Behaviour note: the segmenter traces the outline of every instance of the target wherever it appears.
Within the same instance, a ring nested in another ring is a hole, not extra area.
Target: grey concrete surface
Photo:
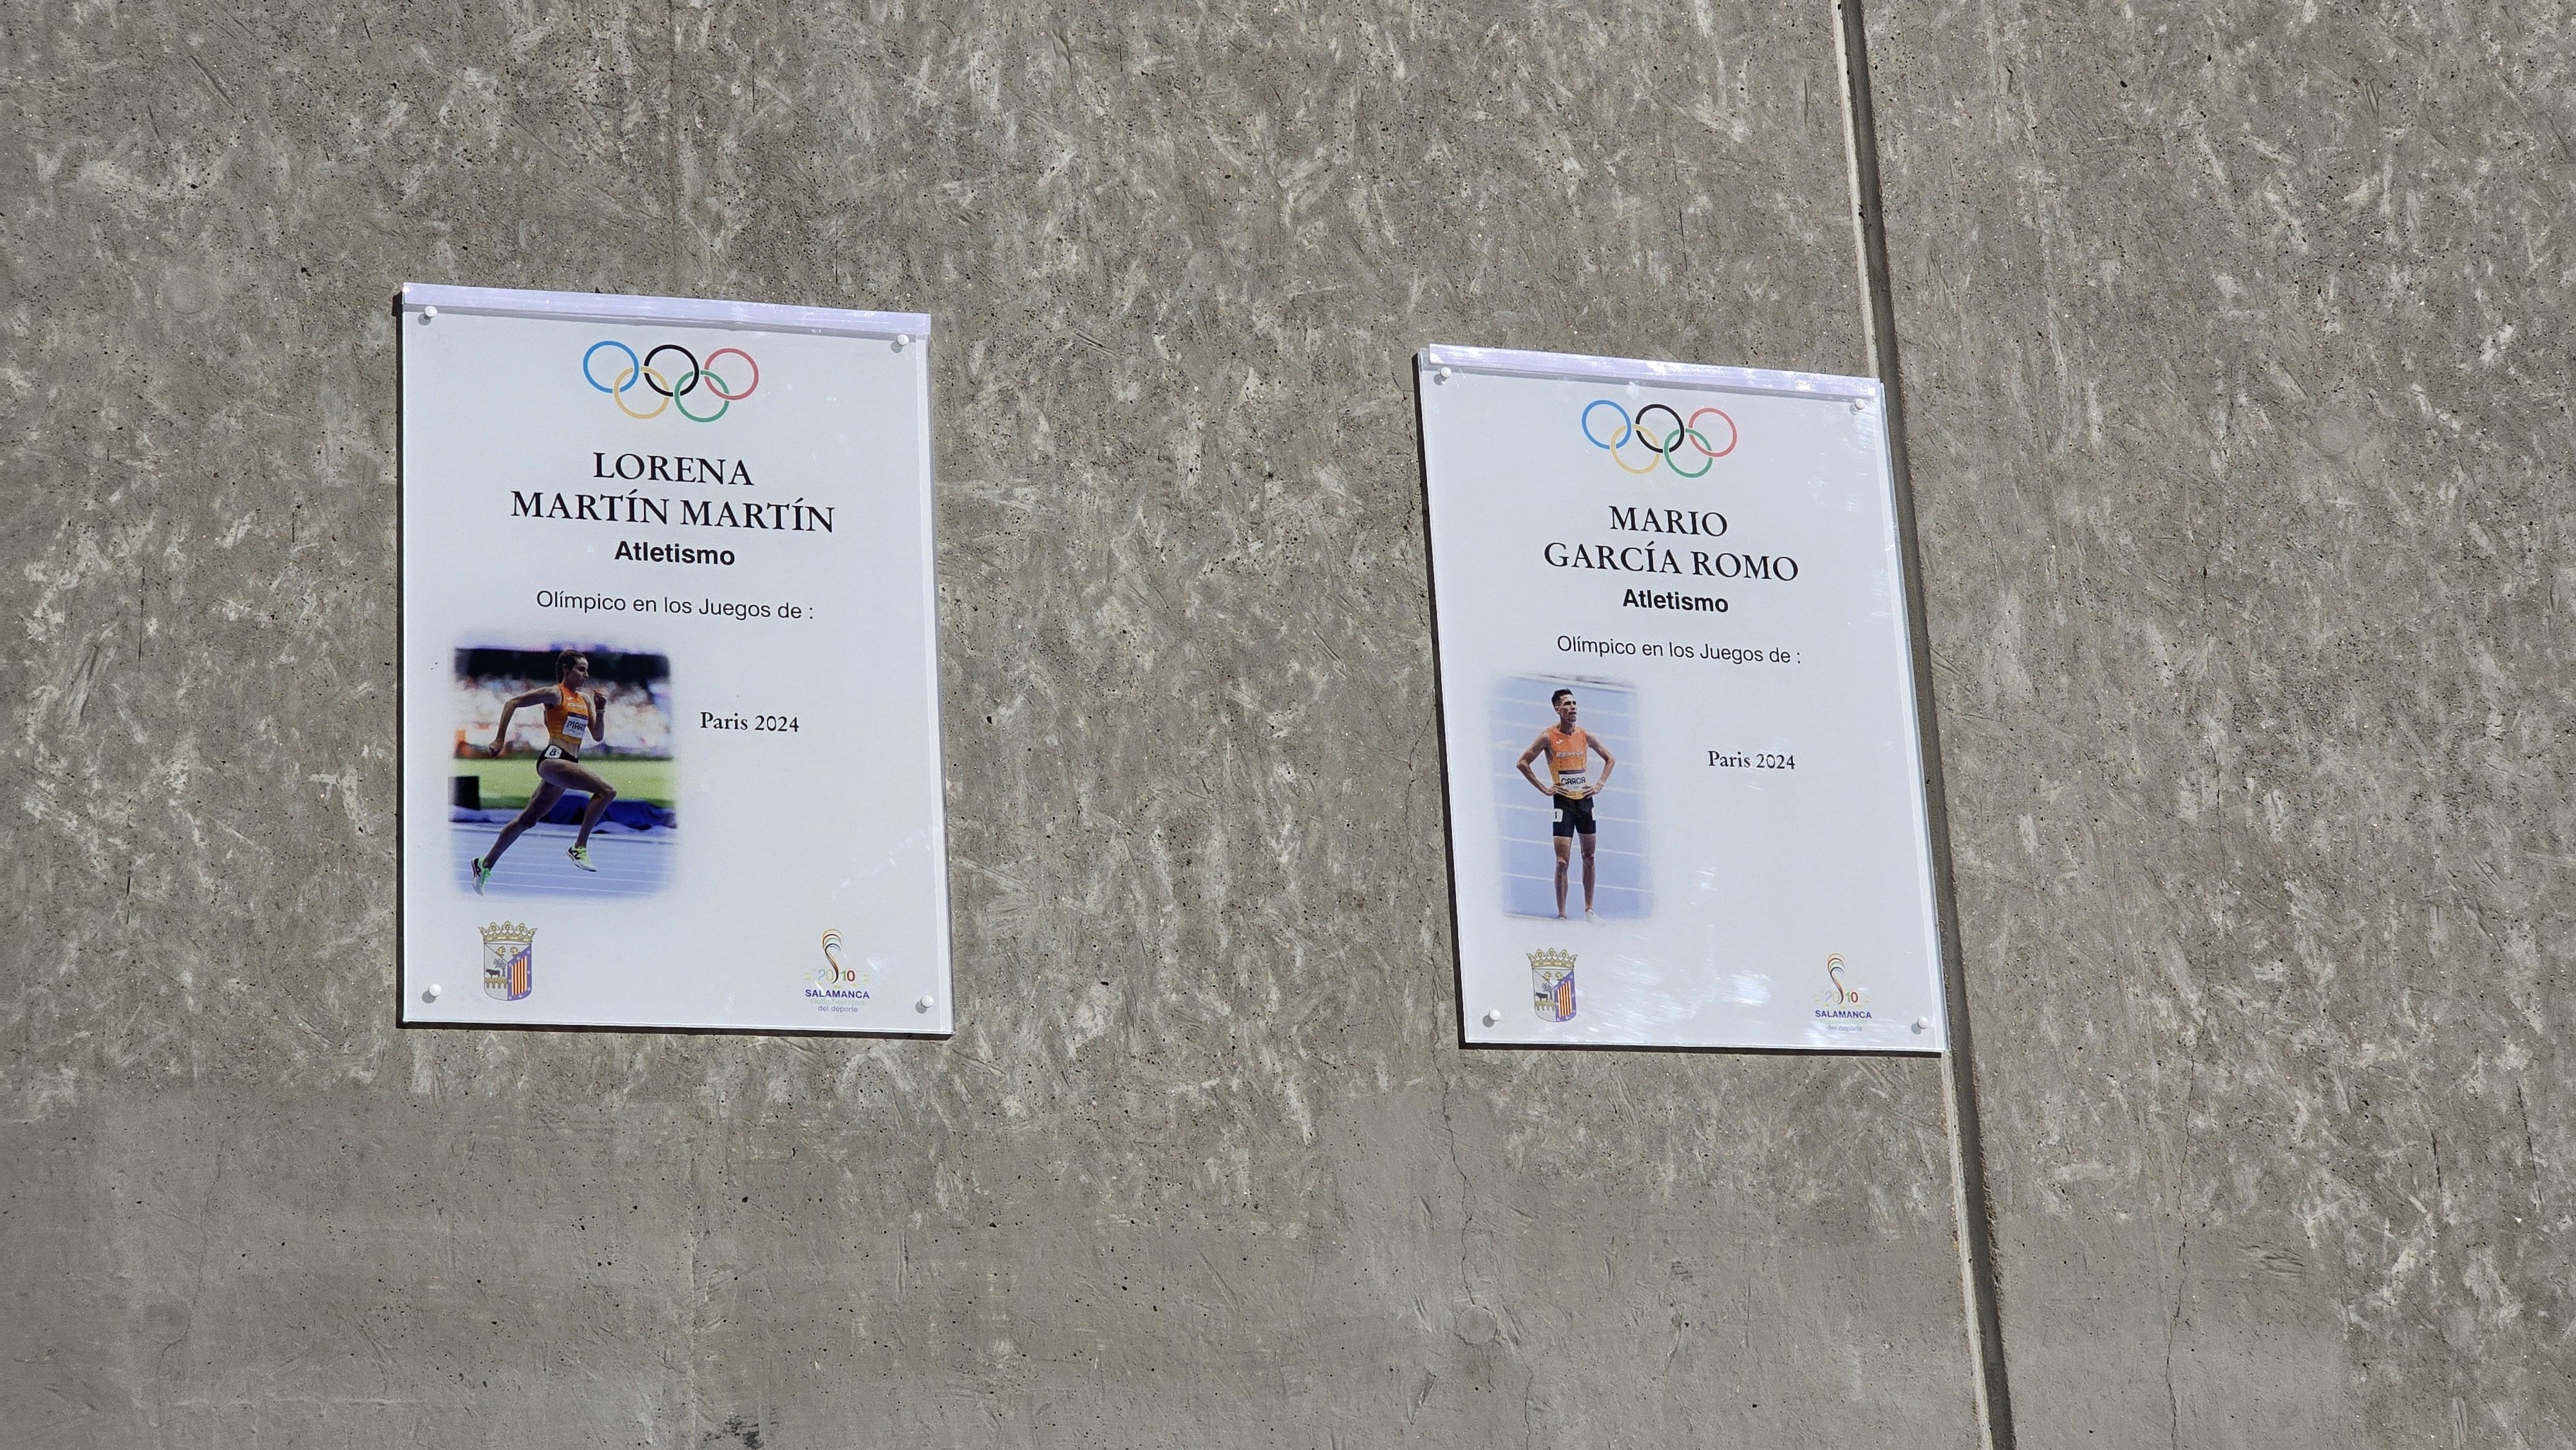
[[[50,1447],[651,1446],[1963,1446],[1973,1439],[1936,1065],[1775,1057],[1467,1054],[1457,1049],[1407,357],[1434,339],[1858,370],[1860,342],[1829,16],[1756,5],[1128,7],[527,3],[354,9],[143,0],[15,10],[0,85],[0,593],[9,720],[0,777],[0,1441]],[[912,308],[933,312],[960,1034],[931,1043],[393,1029],[394,287],[411,279]]]
[[[2575,586],[2566,520],[2575,120],[2565,7],[1981,4],[1876,6],[1871,48],[1941,717],[2020,1444],[2026,1447],[2531,1447],[2576,1444],[2570,1013],[2576,810],[2569,797]]]

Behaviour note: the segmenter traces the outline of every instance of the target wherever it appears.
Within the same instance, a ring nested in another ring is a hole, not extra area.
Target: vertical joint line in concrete
[[[1921,552],[1913,496],[1862,0],[1834,0],[1859,267],[1865,298],[1865,341],[1872,373],[1882,382],[1902,572],[1911,623],[1910,642],[1940,937],[1948,1038],[1943,1064],[1966,1319],[1973,1362],[1973,1389],[1983,1444],[1989,1450],[2014,1450],[2015,1437],[2002,1332],[1964,969],[1933,687]]]
[[[686,193],[682,165],[682,103],[677,78],[677,63],[682,37],[679,0],[666,0],[667,38],[665,99],[666,171],[672,227],[665,292],[673,297],[684,294],[687,268],[683,234],[690,221],[685,202]]]

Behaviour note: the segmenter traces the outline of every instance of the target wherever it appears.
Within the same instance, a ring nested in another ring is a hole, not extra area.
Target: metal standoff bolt
[[[422,997],[425,1002],[435,1002],[440,997],[442,990],[441,986],[437,984],[430,984],[423,989]]]
[[[1436,382],[1445,384],[1452,377],[1452,370],[1446,366],[1442,366],[1437,369],[1435,376]]]
[[[1489,1009],[1483,1016],[1483,1024],[1490,1027],[1498,1024],[1502,1014],[1498,1009]]]
[[[1917,1017],[1912,1024],[1911,1030],[1918,1035],[1924,1033],[1928,1027],[1927,1019]]]
[[[917,999],[915,1005],[917,1011],[927,1013],[935,1006],[935,997],[926,994]]]
[[[421,320],[424,325],[434,321],[438,314],[438,309],[432,305],[423,308]]]
[[[893,349],[898,352],[902,351],[910,344],[912,340],[909,334],[898,334],[893,341]]]

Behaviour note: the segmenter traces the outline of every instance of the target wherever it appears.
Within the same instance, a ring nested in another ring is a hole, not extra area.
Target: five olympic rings
[[[733,402],[751,396],[761,379],[756,361],[739,347],[721,348],[702,362],[688,349],[676,343],[658,344],[639,358],[633,348],[621,341],[603,340],[593,344],[583,355],[582,374],[593,388],[609,394],[622,412],[635,419],[651,419],[674,407],[682,417],[694,422],[711,422],[723,416]],[[736,356],[749,371],[749,383],[738,391],[731,391],[725,378],[713,368],[726,355]],[[600,351],[611,349],[624,353],[628,366],[606,383],[597,376],[593,361]],[[722,402],[707,414],[694,413],[684,400],[701,387]],[[643,412],[630,405],[627,397],[639,381],[660,400]],[[688,367],[675,384],[669,370],[656,365],[666,353],[677,353]]]
[[[1740,438],[1733,418],[1716,406],[1700,407],[1686,419],[1674,408],[1662,403],[1648,403],[1632,417],[1624,406],[1607,399],[1596,399],[1587,405],[1580,418],[1583,434],[1594,446],[1609,451],[1622,469],[1634,475],[1652,472],[1659,463],[1684,478],[1700,478],[1708,473],[1716,460],[1733,452]],[[1595,410],[1609,409],[1617,418],[1617,431],[1611,439],[1600,438],[1592,422]],[[1726,435],[1723,447],[1713,447],[1708,433],[1702,429],[1701,419],[1712,417],[1724,422]],[[1642,464],[1632,465],[1622,450],[1632,441],[1642,445],[1649,455]],[[1685,440],[1703,460],[1696,469],[1685,468],[1682,463]],[[1658,412],[1670,420],[1669,427],[1652,419]]]

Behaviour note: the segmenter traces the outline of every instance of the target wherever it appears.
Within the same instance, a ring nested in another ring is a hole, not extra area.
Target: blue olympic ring
[[[1633,427],[1626,411],[1621,405],[1606,399],[1597,399],[1587,405],[1581,416],[1582,430],[1588,441],[1601,448],[1614,449],[1627,441]],[[1609,408],[1619,416],[1620,430],[1616,440],[1605,442],[1594,436],[1590,421],[1593,411],[1600,408]],[[587,369],[587,357],[584,364]]]
[[[612,395],[632,386],[633,380],[641,374],[642,364],[636,353],[625,343],[614,340],[603,340],[592,345],[584,354],[582,368],[585,378],[595,389]],[[614,348],[624,353],[630,364],[629,370],[619,375],[619,385],[613,387],[598,380],[592,372],[592,360],[597,352],[606,348]]]

